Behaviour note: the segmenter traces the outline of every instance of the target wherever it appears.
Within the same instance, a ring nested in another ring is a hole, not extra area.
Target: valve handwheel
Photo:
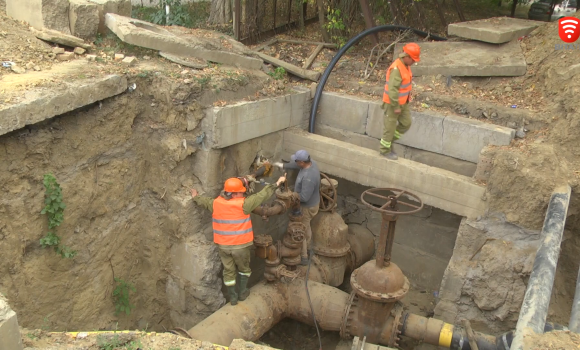
[[[375,211],[390,215],[406,215],[413,214],[419,211],[423,208],[423,202],[418,196],[413,194],[408,191],[394,188],[373,188],[363,192],[361,195],[361,200],[366,206]],[[379,198],[385,201],[385,203],[379,207],[368,202],[369,197]],[[405,196],[420,204],[416,205],[405,202],[399,200],[401,196]],[[385,196],[378,193],[386,191],[392,192],[393,194]],[[408,210],[399,211],[397,207],[399,205],[408,208]],[[364,200],[366,196],[367,200]]]
[[[337,205],[337,190],[330,178],[324,173],[320,173],[322,178],[327,180],[330,188],[331,188],[332,193],[328,194],[323,192],[321,186],[320,191],[320,203],[319,210],[324,212],[331,211],[335,209]]]

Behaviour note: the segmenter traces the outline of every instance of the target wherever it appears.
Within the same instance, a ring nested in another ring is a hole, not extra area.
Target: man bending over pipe
[[[410,66],[416,62],[420,62],[420,48],[418,44],[414,43],[409,43],[403,47],[403,51],[387,70],[386,77],[386,82],[383,97],[384,122],[383,133],[380,143],[380,154],[391,160],[397,160],[398,156],[392,149],[392,142],[400,138],[411,126],[412,120],[409,109],[410,95],[412,87],[412,74]]]
[[[312,234],[310,223],[313,218],[319,211],[320,193],[320,181],[321,181],[319,169],[316,163],[310,157],[309,153],[305,150],[300,150],[291,156],[291,162],[286,164],[280,162],[272,164],[282,169],[300,169],[299,173],[296,180],[294,191],[298,193],[300,197],[302,216],[302,222],[306,227],[306,234],[301,253],[301,265],[308,265],[308,248],[310,245]]]
[[[274,184],[269,184],[259,192],[246,198],[244,196],[247,190],[239,178],[231,178],[225,181],[224,189],[216,199],[199,195],[195,189],[191,189],[192,198],[197,204],[212,212],[212,219],[214,242],[219,246],[219,255],[224,267],[223,280],[227,288],[230,299],[232,305],[236,305],[239,300],[243,301],[249,296],[250,291],[247,287],[248,280],[251,274],[250,263],[250,255],[254,237],[250,214],[255,209],[270,198],[280,184],[286,181],[285,174]],[[240,277],[239,296],[236,291],[236,267]]]

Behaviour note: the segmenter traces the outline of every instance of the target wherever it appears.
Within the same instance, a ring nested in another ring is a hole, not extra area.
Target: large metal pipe
[[[251,293],[249,297],[235,306],[226,305],[189,330],[189,334],[195,339],[207,341],[224,346],[229,346],[234,339],[257,340],[272,327],[285,317],[289,317],[308,324],[313,324],[312,312],[308,303],[303,279],[297,279],[289,283],[278,282],[272,283],[262,282],[251,288]],[[309,291],[318,324],[322,329],[336,331],[340,329],[343,313],[348,301],[349,294],[330,286],[314,282],[309,282]]]
[[[576,284],[575,294],[572,306],[572,309],[569,324],[569,330],[576,333],[580,333],[580,267],[579,269]]]
[[[517,324],[514,340],[510,348],[512,350],[523,350],[523,339],[527,332],[543,333],[546,321],[553,286],[560,249],[571,193],[569,184],[556,189],[551,197],[542,230],[542,242],[537,252]]]

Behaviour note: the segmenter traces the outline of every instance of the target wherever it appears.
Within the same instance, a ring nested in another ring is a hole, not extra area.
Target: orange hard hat
[[[408,43],[410,44],[406,44],[403,48],[403,51],[409,55],[414,61],[419,62],[420,60],[420,50],[421,50],[419,45],[415,43]]]
[[[230,178],[226,180],[224,188],[225,192],[246,192],[246,189],[243,184],[241,180],[237,178]]]

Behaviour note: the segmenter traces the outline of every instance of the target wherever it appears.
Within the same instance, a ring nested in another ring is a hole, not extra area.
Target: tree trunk
[[[466,21],[465,17],[463,13],[460,5],[459,0],[453,0],[456,8],[457,14],[458,12],[459,17],[462,22]]]
[[[232,12],[230,0],[212,0],[211,4],[211,8],[210,12],[209,21],[212,24],[225,24],[229,23],[232,18]]]
[[[515,17],[515,13],[517,5],[519,0],[513,0],[511,12],[511,16],[512,18]]]
[[[420,3],[418,1],[412,0],[411,0],[412,2],[413,9],[415,10],[419,25],[423,30],[427,30],[425,23],[423,19],[423,14],[420,7]]]
[[[325,15],[324,4],[324,0],[317,0],[318,13],[319,19],[319,23],[321,32],[323,39],[324,42],[331,42],[330,37],[325,27]]]
[[[550,22],[556,5],[558,1],[556,0],[552,0],[550,10],[549,17]]]
[[[439,16],[442,24],[446,29],[447,25],[446,20],[445,18],[445,15],[441,7],[442,6],[439,6],[438,0],[432,0]]]

